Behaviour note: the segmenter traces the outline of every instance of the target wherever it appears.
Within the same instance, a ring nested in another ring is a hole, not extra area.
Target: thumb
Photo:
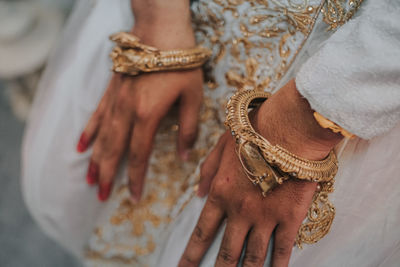
[[[185,161],[189,159],[190,152],[196,140],[198,133],[198,126],[199,114],[201,106],[201,97],[196,98],[196,96],[187,93],[182,95],[180,101],[179,127],[178,144],[178,153],[181,159]]]

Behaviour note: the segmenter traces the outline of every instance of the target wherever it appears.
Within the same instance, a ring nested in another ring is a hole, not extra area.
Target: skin
[[[180,130],[177,145],[178,153],[182,160],[187,160],[197,135],[198,116],[203,96],[203,86],[202,72],[199,68],[190,71],[152,73],[139,75],[134,77],[120,74],[114,74],[96,110],[85,127],[77,147],[78,151],[82,153],[91,145],[93,149],[86,179],[89,184],[98,186],[98,197],[101,202],[107,200],[112,190],[112,185],[122,157],[127,153],[128,159],[129,186],[133,201],[138,202],[141,197],[149,158],[151,153],[153,141],[160,121],[168,112],[174,104],[178,104],[180,112],[179,119]],[[151,1],[132,1],[132,7],[136,22],[132,32],[140,38],[144,43],[164,50],[195,47],[195,42],[193,30],[190,24],[189,1],[177,1],[173,0],[169,3],[157,0]]]
[[[310,206],[317,184],[310,182],[292,179],[279,186],[263,198],[259,189],[250,183],[244,173],[235,151],[235,142],[230,133],[226,132],[203,164],[201,170],[201,180],[198,195],[203,196],[209,193],[206,203],[179,264],[179,267],[198,266],[223,221],[227,223],[221,246],[217,257],[216,266],[236,266],[240,257],[246,236],[248,240],[243,266],[263,266],[266,256],[268,246],[273,245],[272,267],[282,267],[288,265],[297,232]],[[279,144],[300,156],[317,161],[327,156],[329,152],[343,137],[319,126],[312,116],[313,112],[308,103],[296,90],[295,82],[291,81],[282,88],[260,107],[252,119],[253,127],[273,144]],[[275,231],[275,239],[274,244],[268,244],[273,231]]]
[[[275,240],[273,252],[273,267],[287,266],[298,228],[306,214],[316,187],[315,183],[296,180],[287,181],[263,198],[258,188],[253,186],[244,174],[235,152],[235,142],[227,131],[223,136],[203,164],[201,170],[201,180],[198,195],[203,197],[208,194],[208,198],[194,231],[178,266],[198,266],[222,221],[226,220],[227,226],[215,266],[236,266],[246,237],[249,237],[243,266],[263,266],[271,234],[275,230]],[[87,180],[89,184],[97,185],[99,189],[99,199],[104,202],[109,196],[112,184],[122,156],[127,151],[130,187],[134,202],[138,202],[141,197],[144,179],[155,133],[160,121],[174,104],[178,103],[180,107],[180,130],[177,147],[178,153],[182,159],[186,159],[197,134],[197,120],[202,98],[202,72],[198,69],[193,71],[153,73],[132,77],[116,74],[112,78],[102,99],[83,132],[77,148],[79,152],[83,152],[92,144],[93,150],[88,170]],[[252,114],[253,127],[273,144],[279,144],[295,154],[310,159],[316,160],[324,158],[335,145],[341,140],[341,136],[319,126],[312,117],[313,112],[308,103],[297,91],[294,81],[290,81]],[[195,43],[192,29],[190,25],[189,1],[177,0],[132,0],[132,9],[135,16],[135,26],[132,30],[145,44],[152,45],[161,49],[172,49],[193,47]]]

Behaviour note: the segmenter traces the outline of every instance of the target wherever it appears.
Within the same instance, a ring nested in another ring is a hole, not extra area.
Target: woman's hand
[[[272,232],[275,231],[272,266],[277,267],[288,265],[290,256],[299,227],[306,215],[317,185],[316,183],[292,179],[283,183],[263,198],[258,187],[253,186],[244,173],[235,151],[235,141],[227,131],[201,167],[201,180],[198,195],[203,196],[209,192],[209,196],[193,233],[180,262],[179,266],[198,266],[203,256],[211,244],[222,221],[226,219],[227,225],[217,259],[216,266],[236,266],[240,257],[246,237],[248,237],[243,266],[263,266]],[[252,120],[254,128],[268,139],[272,144],[278,144],[303,157],[315,160],[324,158],[334,146],[341,140],[341,136],[319,126],[313,118],[311,109],[306,100],[299,95],[293,80],[262,105]]]
[[[141,196],[148,162],[157,128],[160,121],[167,113],[173,104],[178,102],[180,111],[179,124],[178,151],[180,156],[184,161],[188,158],[190,149],[195,141],[197,133],[197,121],[203,95],[202,84],[202,73],[200,69],[175,72],[164,72],[145,74],[133,77],[119,74],[114,74],[102,99],[82,133],[78,146],[78,151],[83,153],[93,142],[93,150],[87,174],[87,183],[92,184],[98,184],[99,188],[98,194],[99,200],[104,201],[109,197],[114,179],[124,152],[128,150],[129,187],[134,201],[138,202]],[[193,31],[190,24],[189,16],[181,12],[186,9],[177,7],[168,14],[158,16],[158,22],[143,21],[149,17],[137,18],[133,32],[140,38],[143,43],[154,46],[160,49],[169,49],[190,48],[195,46]],[[132,1],[137,5],[133,5],[133,10],[142,15],[146,10],[139,11],[141,1]],[[182,13],[174,17],[174,10]],[[156,7],[150,12],[157,12]],[[187,5],[187,13],[189,9]]]

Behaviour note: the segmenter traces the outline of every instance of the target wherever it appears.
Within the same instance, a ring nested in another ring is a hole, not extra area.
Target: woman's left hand
[[[248,237],[243,266],[263,266],[266,256],[268,245],[272,233],[276,227],[273,260],[273,266],[287,266],[298,229],[306,214],[317,184],[298,180],[289,180],[271,192],[264,198],[258,188],[252,185],[245,175],[235,152],[235,142],[228,131],[221,138],[217,147],[211,153],[202,168],[202,177],[203,183],[208,182],[215,175],[208,198],[179,266],[197,266],[210,245],[222,221],[226,219],[227,225],[217,259],[216,266],[237,266],[246,237]]]
[[[235,151],[235,141],[228,130],[221,138],[216,146],[205,161],[201,169],[201,180],[198,195],[203,196],[209,192],[208,198],[193,233],[182,257],[179,266],[198,266],[202,258],[213,241],[215,235],[222,222],[226,219],[226,228],[215,266],[237,266],[247,236],[247,244],[244,259],[243,266],[263,266],[272,232],[276,231],[273,247],[272,267],[288,266],[291,253],[299,227],[306,215],[318,184],[292,178],[276,188],[264,198],[260,190],[249,181],[243,171]],[[294,82],[291,81],[261,106],[253,120],[253,127],[274,144],[279,144],[296,154],[314,160],[324,158],[334,146],[341,140],[341,136],[319,126],[313,118],[311,109],[307,101],[298,94]]]

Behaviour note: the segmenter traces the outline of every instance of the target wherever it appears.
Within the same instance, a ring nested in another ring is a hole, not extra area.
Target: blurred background
[[[63,25],[73,5],[74,0],[0,0],[0,267],[38,266],[42,267],[65,266],[72,267],[79,266],[78,262],[55,243],[46,237],[34,222],[27,210],[22,198],[20,184],[20,157],[21,141],[25,124],[40,75],[44,68],[46,61],[62,30]]]

